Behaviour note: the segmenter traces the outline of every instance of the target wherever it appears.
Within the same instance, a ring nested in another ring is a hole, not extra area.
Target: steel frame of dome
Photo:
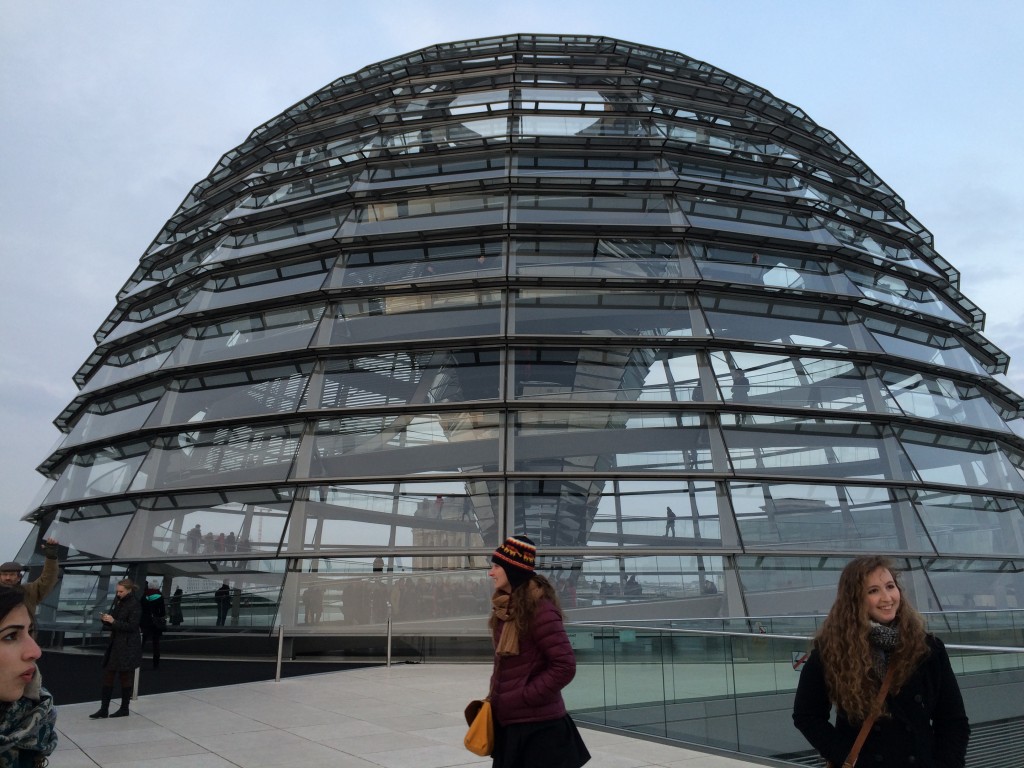
[[[379,623],[390,599],[397,631],[423,635],[479,627],[489,588],[483,575],[488,552],[508,533],[533,536],[573,618],[786,616],[827,611],[839,571],[851,555],[882,551],[898,559],[920,608],[944,611],[965,606],[1015,608],[1024,592],[1024,430],[1020,430],[1022,399],[994,379],[1009,359],[981,335],[984,314],[958,291],[958,276],[898,197],[834,135],[760,87],[677,53],[600,37],[516,35],[438,45],[368,67],[328,85],[258,128],[195,186],[144,254],[96,336],[96,349],[74,377],[81,390],[55,422],[67,436],[39,468],[50,480],[26,518],[37,523],[20,556],[32,558],[41,537],[54,533],[67,548],[64,582],[41,609],[42,627],[82,629],[124,571],[183,589],[194,606],[185,626],[213,624],[205,599],[224,580],[234,586],[234,623],[257,630],[318,620],[336,632],[362,632]]]

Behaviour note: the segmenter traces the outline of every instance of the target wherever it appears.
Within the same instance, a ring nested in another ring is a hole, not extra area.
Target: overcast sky
[[[92,335],[114,307],[115,297],[145,250],[194,184],[257,126],[342,75],[434,43],[523,32],[604,35],[682,52],[758,84],[803,109],[816,122],[832,130],[905,200],[909,212],[934,234],[938,252],[962,272],[962,291],[989,314],[985,335],[1013,357],[1007,383],[1024,392],[1024,244],[1024,172],[1020,78],[1024,70],[1024,3],[891,0],[605,2],[568,0],[533,2],[409,2],[202,0],[148,3],[107,0],[0,0],[0,485],[0,559],[13,556],[31,528],[20,521],[45,481],[34,470],[60,438],[52,421],[77,392],[71,378],[95,346]]]

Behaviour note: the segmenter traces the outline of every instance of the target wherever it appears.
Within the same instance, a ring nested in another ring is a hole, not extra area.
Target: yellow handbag
[[[464,739],[464,745],[471,752],[479,756],[490,756],[494,748],[494,726],[492,712],[489,699],[471,701],[465,710],[465,717],[469,728]]]

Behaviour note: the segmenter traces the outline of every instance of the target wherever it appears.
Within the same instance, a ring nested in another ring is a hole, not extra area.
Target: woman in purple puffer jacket
[[[561,691],[575,676],[575,658],[563,624],[563,618],[553,586],[535,571],[536,549],[532,541],[524,536],[510,537],[494,552],[489,576],[494,582],[493,609],[489,622],[495,647],[495,658],[490,687],[490,699],[495,722],[495,748],[493,754],[493,768],[579,768],[591,758],[565,707]]]

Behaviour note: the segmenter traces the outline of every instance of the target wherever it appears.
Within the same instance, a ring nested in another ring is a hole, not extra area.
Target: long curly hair
[[[550,581],[545,577],[539,574],[534,574],[529,581],[525,582],[511,592],[509,604],[509,621],[512,622],[520,636],[525,636],[536,613],[538,604],[545,599],[549,600],[561,614],[561,608],[556,591]],[[492,633],[500,620],[492,613],[487,622]]]
[[[898,641],[887,662],[894,671],[890,691],[896,693],[928,653],[924,618],[911,605],[892,562],[881,555],[855,558],[844,569],[840,577],[835,601],[813,642],[822,659],[830,699],[853,722],[864,721],[871,713],[884,714],[884,708],[877,713],[875,699],[882,683],[872,664],[872,652],[869,636],[871,626],[865,598],[865,585],[867,577],[879,568],[887,569],[895,581],[900,593],[900,604],[893,624],[899,631]]]

